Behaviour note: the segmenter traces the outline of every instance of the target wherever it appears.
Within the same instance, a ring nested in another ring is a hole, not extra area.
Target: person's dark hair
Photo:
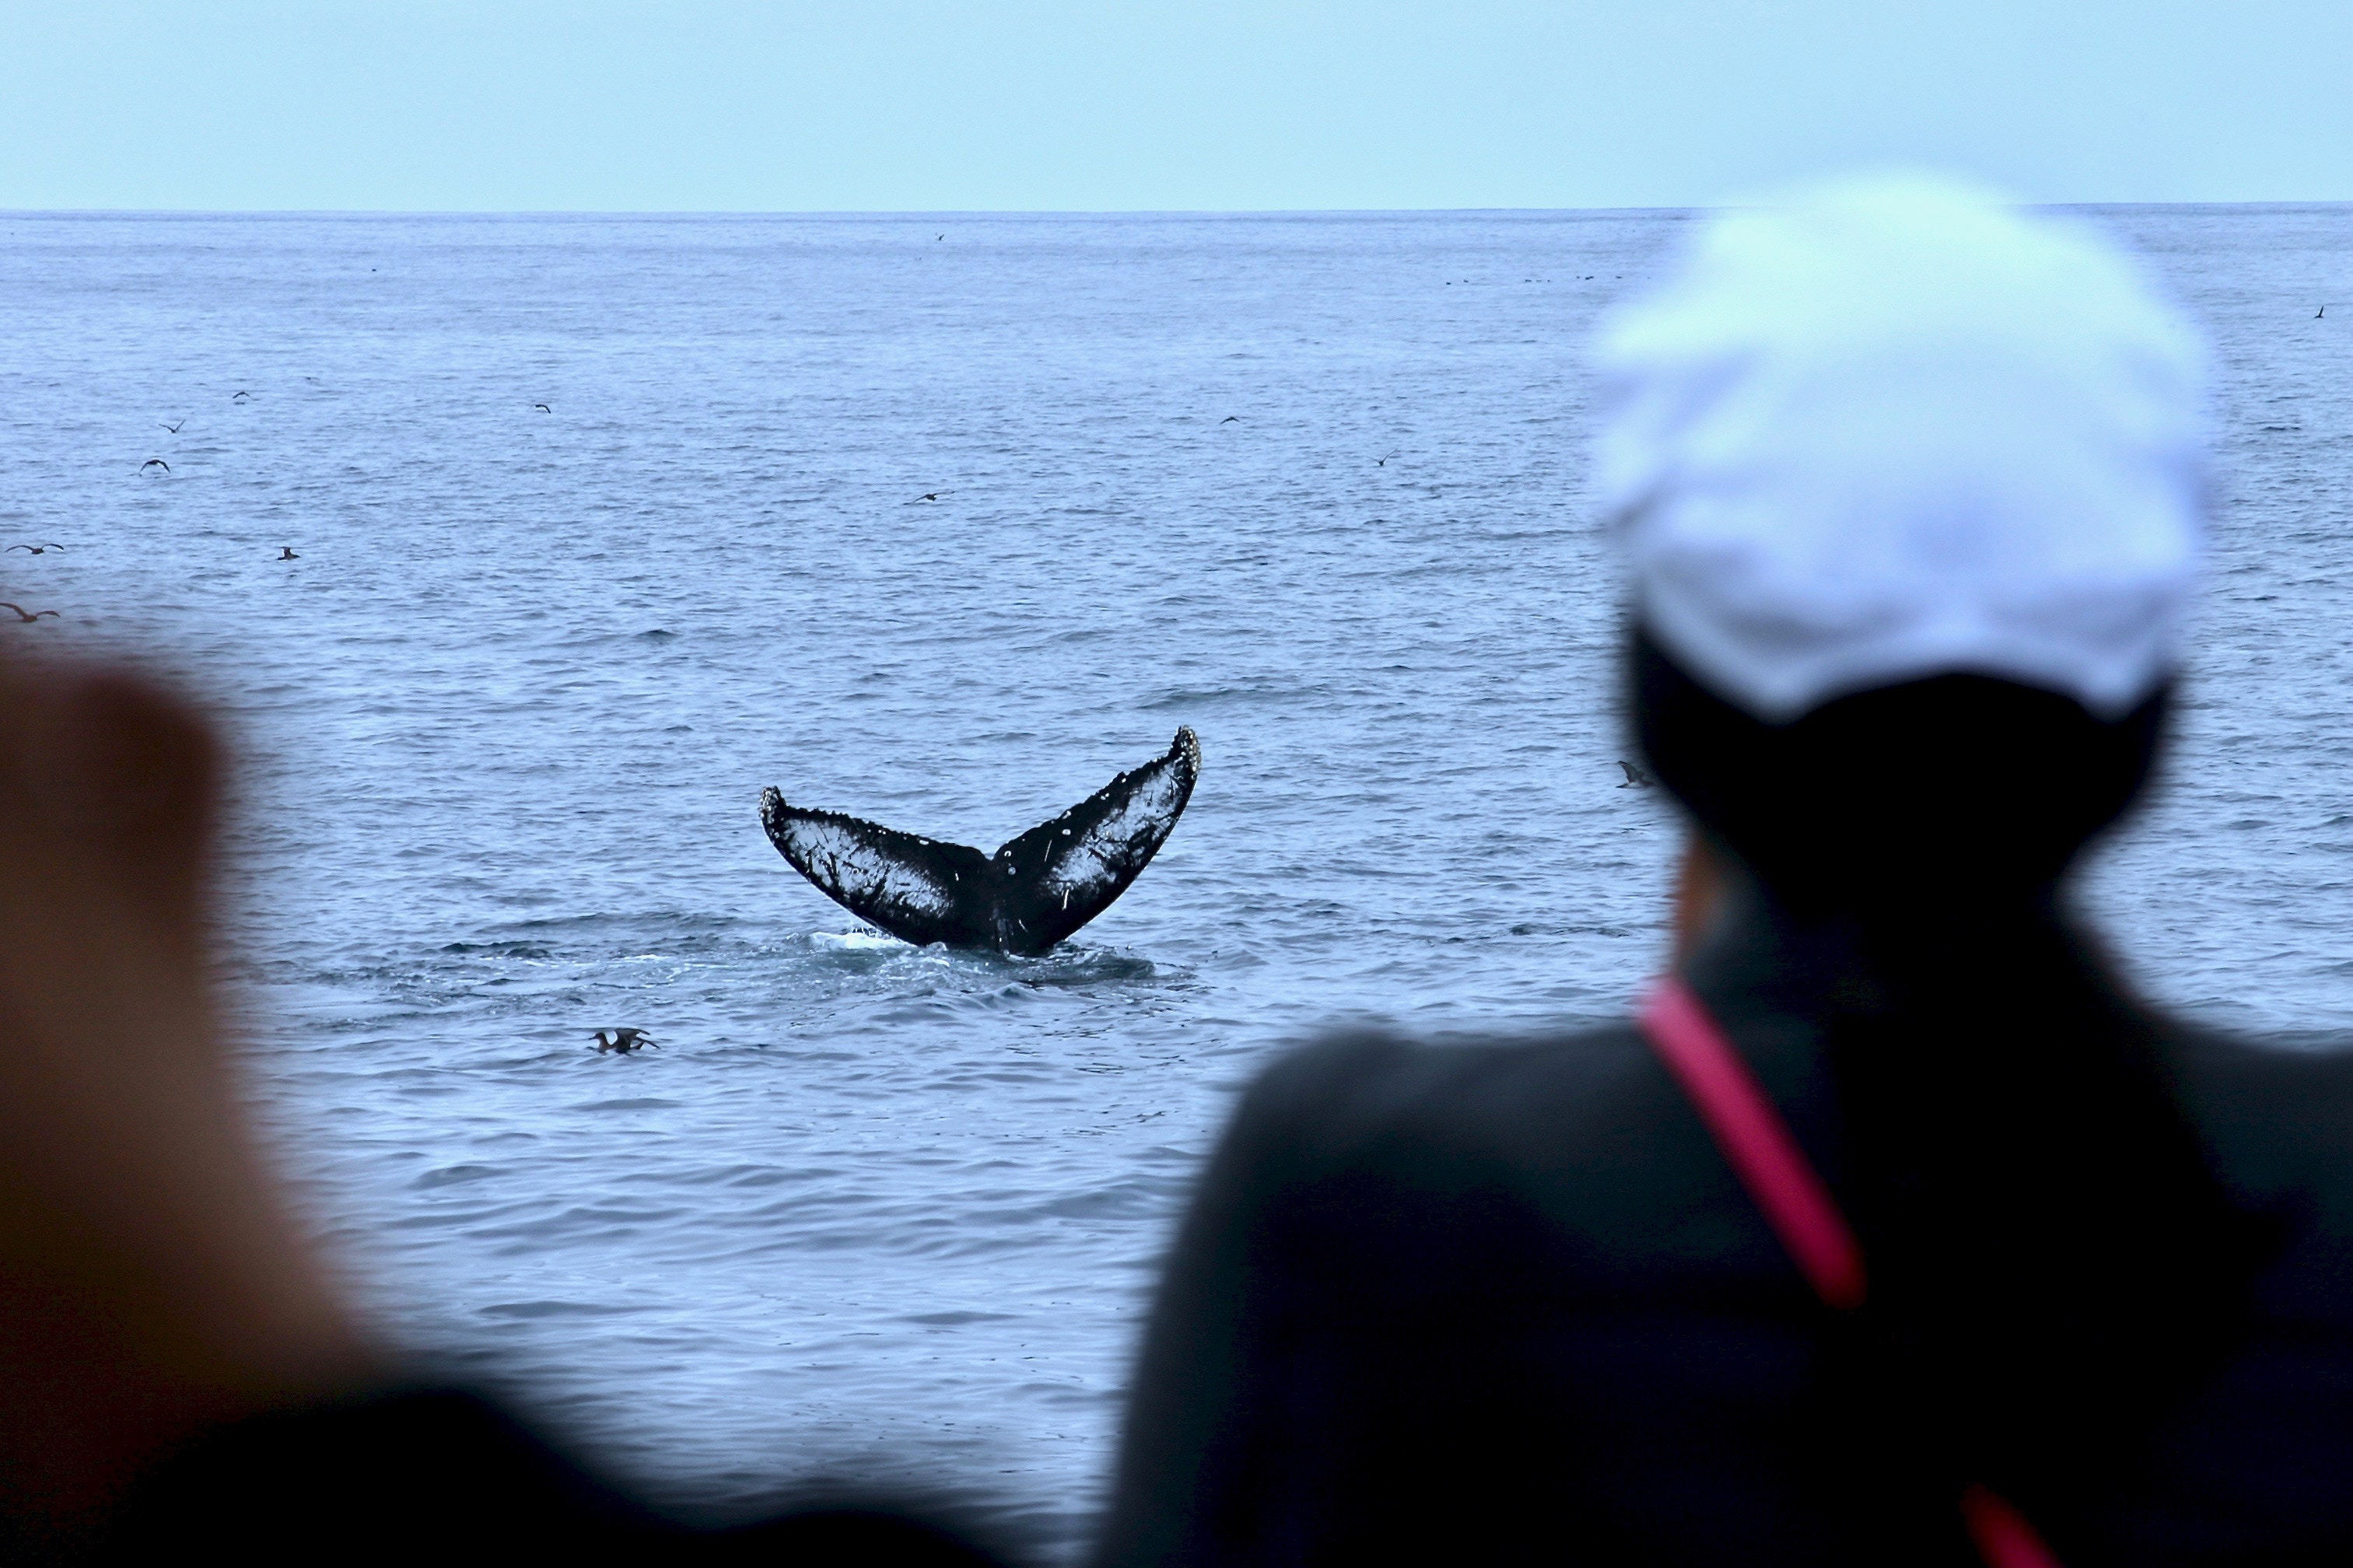
[[[1873,1297],[1839,1350],[1835,1401],[1866,1462],[1921,1487],[1958,1477],[1993,1484],[2042,1520],[2111,1465],[2129,1463],[2142,1436],[2208,1372],[2236,1334],[2259,1244],[2222,1194],[2168,1087],[2156,1018],[2126,996],[2066,912],[2059,883],[2082,847],[2133,802],[2156,758],[2169,694],[2161,689],[2122,718],[2104,721],[2070,699],[1986,676],[1955,673],[1843,697],[1784,724],[1767,724],[1716,696],[1638,631],[1631,655],[1632,709],[1641,749],[1712,840],[1737,861],[1813,967],[1843,1126],[1839,1185],[1865,1245]]]

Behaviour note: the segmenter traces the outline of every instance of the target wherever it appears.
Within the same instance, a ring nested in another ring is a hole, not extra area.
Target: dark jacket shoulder
[[[1685,1097],[1631,1022],[1517,1040],[1430,1044],[1368,1033],[1336,1037],[1299,1050],[1273,1064],[1244,1097],[1219,1160],[1245,1165],[1327,1222],[1335,1216],[1315,1194],[1338,1190],[1381,1209],[1380,1226],[1389,1239],[1412,1222],[1456,1224],[1467,1206],[1487,1215],[1504,1207],[1543,1231],[1548,1262],[1591,1289],[1630,1289],[1650,1296],[1678,1282],[1797,1284],[1796,1277]],[[1794,1041],[1768,1045],[1755,1066],[1769,1090],[1795,1101],[1795,1121],[1822,1127],[1808,1055]]]

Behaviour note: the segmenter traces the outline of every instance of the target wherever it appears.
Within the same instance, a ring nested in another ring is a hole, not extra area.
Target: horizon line
[[[733,208],[455,207],[172,207],[157,206],[0,207],[0,218],[252,217],[288,218],[611,218],[972,219],[1372,217],[1669,216],[1736,210],[1753,204],[1724,202],[1598,206],[1219,207]],[[2094,200],[2021,203],[2026,210],[2211,208],[2314,209],[2353,207],[2353,198],[2157,201]]]

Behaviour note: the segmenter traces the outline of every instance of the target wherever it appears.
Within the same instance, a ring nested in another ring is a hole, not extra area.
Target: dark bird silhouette
[[[2324,303],[2316,313],[2316,319],[2325,319],[2326,305]]]
[[[140,471],[143,474],[149,468],[162,468],[167,474],[172,471],[167,462],[158,458],[152,458],[142,464]]]
[[[1385,467],[1388,460],[1402,454],[1392,453],[1377,460],[1377,467]]]
[[[1653,778],[1631,762],[1620,759],[1620,763],[1625,773],[1625,780],[1619,787],[1651,787],[1655,782]]]
[[[927,492],[916,498],[918,501],[930,502],[937,502],[943,496],[956,493],[951,489],[934,492]]]
[[[944,234],[940,234],[935,237],[935,240],[944,241]]]
[[[552,408],[547,405],[543,402],[533,405],[537,411],[552,413]]]
[[[1219,424],[1228,423],[1239,422],[1239,416],[1229,416],[1220,421]]]
[[[43,616],[60,618],[59,613],[52,609],[47,609],[37,612],[28,612],[14,603],[0,602],[0,607],[16,612],[20,623],[31,623]]]
[[[8,551],[24,550],[34,555],[39,555],[52,550],[65,553],[65,547],[58,543],[46,542],[40,544],[14,544],[8,547]]]
[[[281,546],[281,555],[278,559],[281,561],[289,561],[300,559],[299,554],[291,550],[290,546]]]
[[[185,422],[185,416],[182,420],[176,423],[161,424],[161,427],[164,428],[170,433],[176,435]]]
[[[248,391],[241,390],[233,395],[232,401],[250,400],[252,395]]]
[[[843,815],[789,805],[775,787],[762,792],[762,823],[777,851],[818,889],[858,916],[907,942],[984,949],[1022,956],[1041,955],[1109,907],[1148,865],[1180,817],[1198,777],[1201,759],[1195,731],[1185,726],[1164,755],[1115,779],[1086,800],[1008,842],[990,857],[968,846],[939,842]]]
[[[643,1047],[659,1046],[644,1030],[633,1027],[599,1028],[593,1033],[598,1054],[616,1053],[626,1054]]]

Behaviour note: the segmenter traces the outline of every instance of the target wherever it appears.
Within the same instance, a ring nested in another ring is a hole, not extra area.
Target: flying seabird
[[[929,502],[937,502],[943,496],[956,493],[952,490],[942,490],[934,492],[927,492],[916,498],[919,501]]]
[[[283,561],[289,561],[300,559],[299,554],[291,550],[290,546],[281,546],[281,556],[277,559]]]
[[[174,435],[178,434],[182,426],[185,423],[185,416],[182,420],[176,423],[161,424],[161,427]]]
[[[8,551],[24,550],[37,556],[51,550],[55,550],[63,552],[66,548],[60,544],[46,542],[40,544],[14,544],[8,547]]]
[[[1630,761],[1620,759],[1620,763],[1626,775],[1624,782],[1618,787],[1651,787],[1655,782],[1653,778]]]
[[[152,458],[142,464],[140,471],[143,473],[148,468],[161,467],[167,474],[171,472],[170,466],[164,460],[159,458]]]
[[[1220,421],[1219,424],[1228,423],[1239,422],[1239,416],[1229,416]]]
[[[60,619],[59,613],[52,609],[47,609],[37,612],[27,612],[15,603],[0,602],[0,607],[14,611],[17,614],[20,623],[30,623],[44,616]]]
[[[593,1033],[598,1054],[614,1053],[626,1054],[645,1047],[658,1047],[658,1043],[639,1028],[633,1027],[599,1028]]]
[[[248,391],[241,390],[233,395],[232,401],[249,400],[252,395]]]
[[[2326,305],[2324,303],[2316,313],[2316,319],[2325,319]]]
[[[552,413],[552,408],[547,405],[543,403],[537,403],[533,405],[537,411]]]

